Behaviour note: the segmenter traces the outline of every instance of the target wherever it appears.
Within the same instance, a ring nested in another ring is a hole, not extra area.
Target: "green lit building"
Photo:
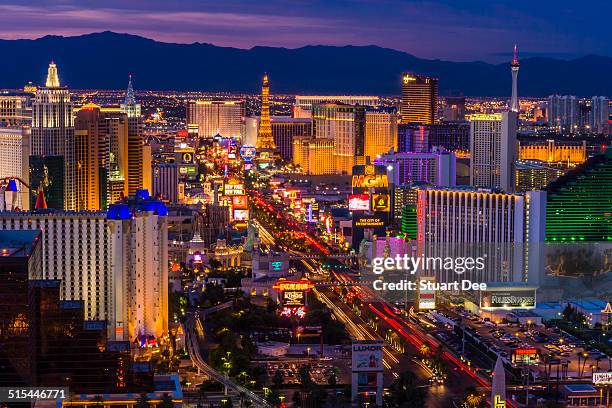
[[[557,180],[549,184],[546,189],[548,193],[548,200],[546,214],[546,242],[589,242],[612,241],[612,148],[608,148],[604,153],[595,156],[568,172]]]
[[[401,231],[406,234],[407,238],[413,239],[417,238],[417,204],[406,204],[402,209],[401,227]]]

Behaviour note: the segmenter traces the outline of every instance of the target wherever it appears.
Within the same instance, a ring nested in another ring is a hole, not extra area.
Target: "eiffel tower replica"
[[[269,102],[269,82],[267,73],[265,73],[263,79],[261,98],[261,115],[259,129],[256,144],[256,148],[258,155],[258,164],[260,168],[265,168],[274,163],[276,156],[276,145],[272,133]]]

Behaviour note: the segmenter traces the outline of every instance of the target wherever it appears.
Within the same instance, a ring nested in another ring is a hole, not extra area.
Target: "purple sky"
[[[514,43],[518,44],[522,56],[540,55],[566,58],[589,54],[612,55],[608,20],[612,14],[612,0],[593,0],[582,2],[563,0],[431,0],[427,1],[407,0],[240,0],[183,0],[179,1],[141,0],[122,0],[94,1],[85,0],[25,1],[0,0],[0,38],[8,39],[41,37],[48,34],[71,35],[108,30],[130,33],[168,42],[205,42],[217,45],[247,48],[257,45],[296,47],[310,44],[353,45],[375,44],[408,52],[420,57],[459,60],[480,60],[494,61],[507,60]]]

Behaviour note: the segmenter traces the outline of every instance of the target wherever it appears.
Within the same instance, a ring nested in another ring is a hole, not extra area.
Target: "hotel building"
[[[31,155],[43,157],[55,156],[62,157],[64,170],[63,179],[63,209],[74,210],[76,206],[75,182],[74,178],[75,170],[75,151],[73,105],[68,87],[61,87],[56,66],[53,62],[49,64],[45,87],[38,88],[32,108]],[[39,184],[31,185],[32,189],[38,189]]]
[[[321,139],[332,139],[334,142],[334,152],[333,156],[335,163],[335,169],[337,174],[351,174],[354,165],[365,163],[364,155],[365,147],[366,109],[362,106],[333,103],[327,104],[314,105],[312,108],[313,126],[314,138]]]
[[[485,268],[480,274],[470,276],[466,273],[462,278],[483,282],[519,282],[527,280],[529,268],[538,268],[540,259],[536,256],[529,257],[529,250],[538,249],[534,245],[544,242],[546,221],[546,191],[531,191],[524,194],[507,194],[472,188],[453,188],[445,189],[429,187],[418,190],[417,207],[417,240],[421,251],[427,256],[438,257],[485,257]],[[437,277],[442,281],[454,281],[458,277],[454,271],[442,271]]]
[[[13,126],[30,126],[32,119],[32,112],[31,103],[32,95],[28,93],[23,93],[0,93],[0,126],[4,125]]]
[[[396,186],[399,186],[416,182],[420,182],[438,186],[450,187],[456,185],[456,158],[454,152],[434,151],[430,153],[395,153],[382,155],[374,164],[381,164],[386,165],[390,182]]]
[[[515,162],[517,158],[517,145],[516,141],[517,127],[517,112],[505,112],[492,114],[476,114],[471,116],[470,123],[470,151],[471,155],[470,172],[470,185],[477,187],[495,189],[500,189],[506,192],[514,192],[515,182]]]
[[[583,163],[587,158],[587,153],[586,140],[580,143],[562,142],[557,142],[553,140],[549,140],[545,142],[519,142],[519,160],[538,160],[550,164],[560,164],[566,167],[570,167],[577,164]]]
[[[212,138],[218,135],[225,137],[243,138],[244,128],[245,106],[244,101],[237,100],[233,101],[198,100],[196,101],[189,101],[187,105],[187,122],[188,126],[197,126],[198,136],[202,138]]]
[[[317,104],[334,103],[375,107],[380,105],[380,100],[378,96],[358,96],[344,95],[310,96],[296,95],[293,113],[294,118],[312,118],[312,107]]]
[[[401,109],[400,111],[402,123],[413,123],[432,124],[437,122],[438,79],[406,72],[402,74],[401,101]]]
[[[397,130],[398,118],[396,108],[370,108],[366,108],[365,121],[365,131],[364,155],[368,157],[373,161],[378,156],[389,152],[392,147],[397,152]]]
[[[306,174],[314,175],[335,174],[337,170],[333,159],[335,148],[335,141],[332,139],[318,138],[300,136],[293,138],[293,164],[301,167]]]
[[[161,203],[147,199],[136,206],[125,204],[112,205],[108,212],[0,212],[0,230],[42,230],[42,278],[61,280],[60,295],[63,300],[80,300],[84,302],[85,319],[108,320],[109,339],[132,341],[141,334],[153,335],[160,341],[167,333],[168,324],[167,307],[168,286],[167,223],[166,210]]]
[[[25,183],[29,183],[29,166],[30,144],[30,129],[27,127],[0,127],[0,178],[13,177],[21,179]],[[4,203],[3,209],[10,209],[17,207],[23,210],[29,209],[29,194],[27,190],[23,190],[25,187],[22,185],[17,187],[22,189],[22,191],[8,192],[10,191],[3,192],[4,197],[0,197],[0,201]],[[12,203],[6,202],[10,199]],[[9,195],[15,195],[10,198]]]

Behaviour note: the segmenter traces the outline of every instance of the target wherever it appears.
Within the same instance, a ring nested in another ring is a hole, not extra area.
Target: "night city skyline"
[[[612,408],[612,46],[608,37],[612,2],[440,0],[148,1],[0,1],[0,313],[0,408]]]

